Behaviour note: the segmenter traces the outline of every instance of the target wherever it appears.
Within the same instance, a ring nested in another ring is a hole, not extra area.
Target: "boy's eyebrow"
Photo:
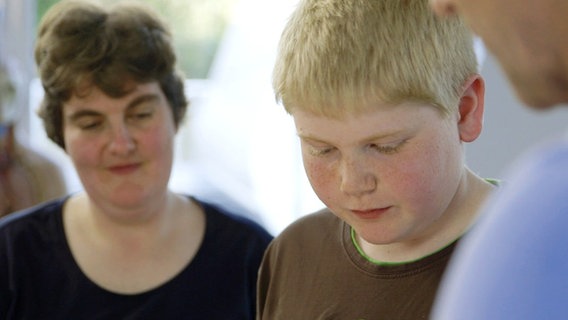
[[[159,100],[159,95],[151,93],[153,94],[144,94],[137,97],[133,100],[127,105],[126,109],[130,109],[135,107],[145,102],[156,100]],[[70,122],[76,121],[82,117],[89,116],[99,116],[100,112],[90,109],[83,109],[73,113],[67,117]]]
[[[400,131],[392,131],[394,132],[382,133],[378,134],[367,137],[363,139],[361,141],[368,142],[374,141],[398,135],[402,132]],[[312,136],[307,134],[297,133],[298,137],[303,140],[321,143],[330,144],[324,140]]]
[[[311,136],[298,133],[297,134],[297,135],[301,140],[313,142],[327,144],[329,143],[325,141]]]

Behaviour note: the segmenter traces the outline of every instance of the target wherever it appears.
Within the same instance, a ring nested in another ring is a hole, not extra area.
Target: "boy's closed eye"
[[[399,152],[401,148],[406,142],[408,140],[401,140],[403,141],[399,141],[391,143],[384,144],[372,143],[367,146],[371,149],[375,150],[383,154],[393,154]]]
[[[310,155],[315,156],[324,156],[329,154],[336,149],[332,147],[322,147],[308,146],[308,151]]]

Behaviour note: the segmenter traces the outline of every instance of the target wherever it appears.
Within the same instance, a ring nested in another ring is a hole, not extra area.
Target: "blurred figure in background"
[[[559,139],[545,142],[517,162],[510,170],[508,180],[488,205],[478,224],[462,242],[451,263],[434,308],[433,318],[439,320],[566,319],[568,314],[568,232],[568,134],[564,131]],[[483,40],[487,48],[496,57],[520,99],[529,107],[541,110],[568,103],[568,44],[565,37],[568,32],[568,2],[561,0],[430,0],[434,11],[443,16],[460,15]]]
[[[9,66],[8,60],[0,56],[0,217],[8,214],[54,198],[66,194],[66,188],[64,178],[58,166],[49,159],[18,141],[15,136],[15,128],[18,122],[19,110],[16,104],[17,86],[14,73]]]

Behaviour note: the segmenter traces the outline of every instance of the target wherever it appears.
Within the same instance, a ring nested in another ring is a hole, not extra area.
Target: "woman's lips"
[[[132,173],[138,169],[140,165],[138,164],[124,164],[122,165],[116,165],[109,167],[109,171],[110,171],[115,174],[123,175]]]

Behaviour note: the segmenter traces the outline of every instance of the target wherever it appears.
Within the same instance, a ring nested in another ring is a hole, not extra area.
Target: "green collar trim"
[[[376,260],[367,255],[362,249],[358,243],[356,238],[356,234],[355,230],[351,227],[350,226],[351,239],[353,244],[361,256],[362,256],[367,260],[372,263],[376,265],[385,266],[393,266],[402,265],[410,262],[385,262]]]
[[[356,233],[354,229],[350,226],[351,239],[353,244],[361,256],[370,262],[376,265],[383,266],[398,266],[412,263],[423,259],[427,257],[431,256],[440,252],[447,248],[456,242],[459,238],[453,241],[447,245],[427,255],[413,260],[398,262],[387,262],[381,261],[374,259],[366,254],[362,249],[358,243],[356,237]]]

